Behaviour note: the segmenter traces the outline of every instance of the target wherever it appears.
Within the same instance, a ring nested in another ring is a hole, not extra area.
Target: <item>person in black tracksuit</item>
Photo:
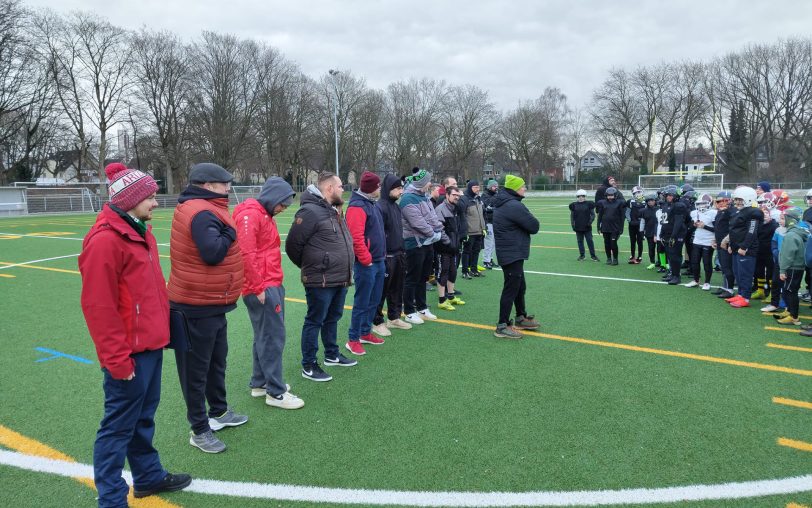
[[[682,266],[687,271],[682,274],[685,275],[693,275],[691,269],[693,246],[696,228],[693,222],[690,218],[691,212],[695,210],[695,203],[697,196],[696,190],[688,190],[680,197],[680,201],[686,206],[686,231],[684,244],[685,248],[685,261]]]
[[[618,258],[619,250],[617,242],[622,233],[625,213],[626,201],[617,197],[618,193],[616,189],[611,187],[606,190],[606,199],[601,200],[595,205],[598,213],[598,226],[600,231],[604,237],[604,243],[607,259],[606,263],[609,265],[618,265]]]
[[[657,266],[656,253],[656,245],[655,238],[657,234],[658,221],[657,218],[656,196],[653,194],[646,196],[645,205],[640,212],[640,218],[643,224],[643,229],[642,233],[647,242],[650,265],[646,268],[653,269]]]
[[[721,247],[723,240],[728,236],[730,219],[735,212],[735,208],[730,205],[729,192],[724,192],[717,195],[716,200],[717,215],[714,220],[713,228],[719,261],[723,276],[721,287],[712,293],[722,298],[727,298],[733,296],[734,278],[732,263],[732,257],[726,248]]]
[[[646,206],[643,200],[642,189],[638,192],[633,194],[633,199],[629,201],[626,212],[629,223],[629,235],[631,250],[631,255],[628,261],[629,264],[640,264],[643,252],[643,243],[644,233],[640,228],[640,223],[641,215]]]
[[[687,225],[687,221],[690,217],[685,203],[676,198],[676,191],[674,186],[669,186],[664,193],[666,198],[666,202],[670,204],[666,217],[666,221],[663,225],[661,232],[661,237],[666,245],[666,254],[671,272],[671,277],[666,279],[669,285],[677,285],[681,283],[680,271],[683,259],[682,252],[684,241],[688,230]]]
[[[386,240],[385,275],[382,293],[373,322],[375,326],[385,324],[383,310],[385,303],[387,307],[387,317],[390,322],[396,322],[394,328],[404,328],[404,323],[400,319],[403,308],[403,291],[405,279],[405,253],[402,232],[402,214],[397,202],[403,191],[401,180],[397,175],[387,174],[384,178],[381,187],[381,194],[375,205],[379,210],[383,221]]]
[[[759,226],[758,235],[758,254],[756,259],[755,274],[755,290],[761,289],[765,300],[768,298],[772,289],[771,284],[774,268],[774,262],[772,254],[771,244],[773,236],[778,226],[778,222],[771,217],[769,210],[762,209],[764,216],[764,222]]]
[[[578,260],[581,261],[585,259],[584,239],[586,241],[592,261],[599,261],[596,255],[592,235],[592,225],[596,216],[595,211],[595,203],[591,201],[586,201],[586,192],[578,190],[576,201],[569,204],[571,226],[576,235],[579,252],[579,256]]]
[[[730,221],[729,244],[729,251],[732,255],[734,276],[738,285],[738,294],[745,302],[749,302],[753,284],[753,278],[759,245],[758,240],[758,232],[764,220],[762,210],[748,206],[742,206],[732,217]],[[750,303],[743,304],[735,306],[746,306]]]

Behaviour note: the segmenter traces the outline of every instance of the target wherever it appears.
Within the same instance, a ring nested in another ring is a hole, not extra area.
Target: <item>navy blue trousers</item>
[[[132,356],[135,362],[135,376],[131,381],[116,380],[104,369],[103,389],[105,394],[104,413],[94,446],[94,478],[99,496],[99,508],[126,507],[129,488],[121,475],[126,458],[129,463],[136,490],[147,490],[162,481],[167,474],[160,461],[159,454],[152,444],[155,429],[154,416],[160,400],[163,350],[141,352]]]

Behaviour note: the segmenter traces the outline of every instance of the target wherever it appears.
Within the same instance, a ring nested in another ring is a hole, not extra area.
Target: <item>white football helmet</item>
[[[578,189],[576,193],[576,197],[582,196],[586,197],[587,194],[585,190],[583,189]]]
[[[752,188],[745,186],[738,186],[733,192],[732,196],[733,200],[742,199],[744,207],[750,207],[754,205],[756,201],[757,197],[756,191]]]

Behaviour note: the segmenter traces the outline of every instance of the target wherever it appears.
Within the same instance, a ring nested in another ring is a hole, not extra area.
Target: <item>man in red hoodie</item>
[[[244,266],[244,280],[242,294],[254,331],[253,354],[253,373],[249,383],[252,397],[264,397],[267,405],[284,409],[297,409],[303,407],[305,401],[290,393],[288,385],[284,382],[282,356],[285,345],[284,301],[285,293],[281,260],[281,242],[274,216],[285,210],[293,201],[296,193],[284,179],[274,176],[266,181],[256,199],[248,198],[235,208],[233,218],[237,226],[237,235]]]
[[[146,224],[152,217],[152,210],[158,206],[155,196],[158,186],[150,176],[140,171],[128,169],[121,163],[107,166],[110,202],[103,207],[94,225],[84,239],[79,265],[82,281],[81,306],[103,371],[104,413],[94,446],[94,478],[98,493],[99,507],[126,507],[129,488],[122,477],[125,457],[130,465],[137,499],[160,492],[184,489],[192,478],[186,474],[170,474],[163,467],[152,443],[155,430],[154,417],[160,398],[163,349],[169,342],[169,302],[155,238]]]

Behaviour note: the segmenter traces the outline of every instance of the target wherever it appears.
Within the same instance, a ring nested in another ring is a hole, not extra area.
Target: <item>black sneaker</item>
[[[455,289],[454,293],[456,296],[460,296],[464,293],[463,292],[456,288]]]
[[[337,358],[329,358],[325,357],[324,363],[325,367],[330,366],[350,367],[357,365],[357,361],[346,357],[339,352]]]
[[[593,256],[592,255],[591,260],[595,262],[599,262],[600,260],[597,256]]]
[[[168,473],[163,480],[151,488],[144,490],[134,490],[134,498],[141,498],[163,492],[171,492],[181,490],[189,486],[192,480],[191,475],[182,473],[176,474]]]
[[[307,366],[302,368],[302,377],[318,382],[326,382],[332,380],[332,376],[323,371],[320,366],[316,363]]]
[[[606,263],[608,265],[612,265],[612,258],[607,258]]]
[[[586,257],[582,255],[578,257],[577,260],[579,261],[583,261],[585,258]]]
[[[679,277],[674,277],[667,281],[668,285],[677,285],[681,284],[681,278]]]
[[[613,258],[611,263],[613,266],[617,266],[619,264],[618,260]]]

